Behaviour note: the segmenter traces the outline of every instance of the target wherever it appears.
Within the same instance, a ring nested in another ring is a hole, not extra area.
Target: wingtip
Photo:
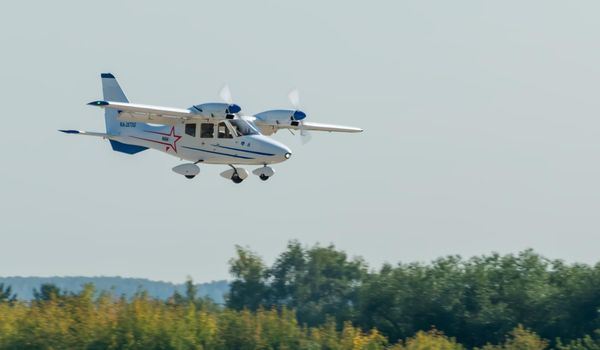
[[[101,78],[104,78],[115,79],[114,75],[110,73],[101,73]]]
[[[58,131],[68,134],[78,134],[81,132],[77,130],[61,130],[63,129],[59,130]]]
[[[105,106],[109,104],[107,101],[99,100],[95,101],[94,101],[87,103],[87,105],[96,106]]]

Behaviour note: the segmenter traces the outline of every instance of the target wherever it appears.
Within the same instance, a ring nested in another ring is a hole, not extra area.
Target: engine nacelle
[[[254,116],[256,119],[256,124],[260,129],[262,134],[268,136],[272,134],[278,130],[277,126],[282,124],[287,125],[293,125],[297,126],[302,119],[306,118],[306,114],[299,110],[270,110],[259,113]]]
[[[306,114],[299,110],[269,110],[256,114],[255,117],[259,120],[266,123],[273,122],[281,122],[279,123],[294,121],[299,121],[306,118]]]
[[[219,103],[203,103],[205,104],[195,105],[189,108],[194,114],[198,114],[203,116],[207,118],[228,119],[233,119],[235,113],[239,113],[241,111],[241,107],[235,104]]]

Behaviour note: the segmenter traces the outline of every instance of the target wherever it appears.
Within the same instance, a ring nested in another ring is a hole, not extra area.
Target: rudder
[[[129,102],[119,84],[113,74],[109,73],[102,73],[101,76],[104,101],[121,102],[127,103]],[[119,120],[117,119],[119,111],[112,109],[105,108],[105,121],[107,134],[119,135],[121,129]],[[113,150],[119,152],[130,154],[134,154],[145,150],[149,148],[141,146],[127,144],[113,140],[110,140],[111,145]]]
[[[101,75],[103,94],[103,98],[105,101],[122,102],[128,103],[129,102],[114,76],[110,73],[102,73]],[[107,133],[112,134],[118,133],[120,127],[117,119],[118,111],[113,109],[105,109],[105,117],[106,129]]]

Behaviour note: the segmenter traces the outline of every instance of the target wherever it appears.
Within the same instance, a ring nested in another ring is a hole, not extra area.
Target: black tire
[[[262,174],[258,176],[260,177],[259,178],[263,181],[265,181],[269,179],[269,176],[267,176],[263,174]]]
[[[240,178],[238,174],[234,174],[231,178],[232,181],[237,184],[241,183],[244,180]]]
[[[193,179],[195,176],[196,175],[183,175],[188,179]]]

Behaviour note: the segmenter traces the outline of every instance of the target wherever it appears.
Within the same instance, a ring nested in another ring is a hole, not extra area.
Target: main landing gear
[[[244,179],[246,179],[249,175],[248,171],[242,168],[237,168],[230,164],[231,165],[229,165],[232,169],[222,172],[220,175],[228,179],[237,184],[241,183]]]
[[[237,184],[241,183],[244,180],[242,179],[241,179],[238,173],[234,173],[231,178],[232,181]]]
[[[179,174],[184,176],[189,179],[193,179],[195,176],[199,174],[200,170],[200,169],[196,164],[190,163],[185,163],[187,164],[182,164],[172,168],[173,171]]]

